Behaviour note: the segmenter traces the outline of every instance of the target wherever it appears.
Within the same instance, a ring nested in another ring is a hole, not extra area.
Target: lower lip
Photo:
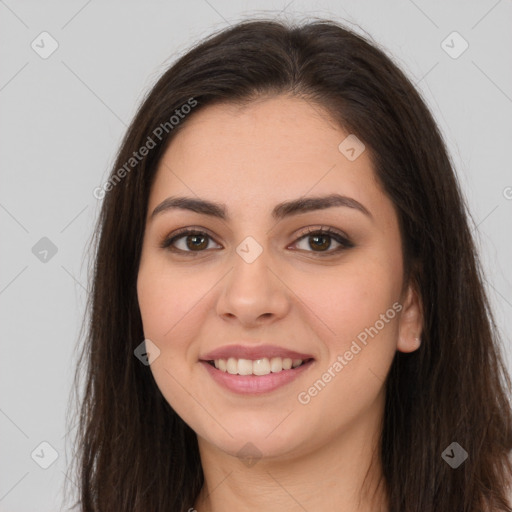
[[[271,392],[291,382],[297,378],[311,367],[314,360],[311,360],[306,363],[294,369],[286,370],[261,376],[249,375],[245,376],[221,371],[205,361],[200,361],[204,366],[214,380],[222,386],[231,391],[243,394],[251,394],[256,395]]]

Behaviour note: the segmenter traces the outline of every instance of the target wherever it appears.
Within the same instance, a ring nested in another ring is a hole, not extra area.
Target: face
[[[314,450],[357,425],[364,425],[376,411],[382,412],[384,381],[396,351],[411,351],[418,348],[414,338],[420,334],[419,307],[414,293],[403,285],[402,247],[397,216],[392,203],[377,184],[368,151],[344,139],[349,135],[329,121],[321,109],[302,100],[279,96],[252,103],[243,109],[230,105],[216,105],[197,112],[174,138],[160,162],[150,196],[137,287],[144,334],[161,351],[149,367],[165,399],[198,435],[199,442],[234,455],[249,442],[262,457],[285,457]],[[185,202],[170,204],[168,198],[183,197],[216,203],[218,208],[189,210]],[[331,203],[306,201],[335,195],[345,198]],[[303,365],[289,369],[288,359],[302,359]],[[216,359],[219,370],[206,361]]]

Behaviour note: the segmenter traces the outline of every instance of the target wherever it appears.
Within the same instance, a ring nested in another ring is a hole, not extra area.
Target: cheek
[[[190,279],[176,271],[170,274],[168,269],[163,268],[158,263],[149,259],[140,266],[137,282],[137,289],[138,301],[144,329],[144,333],[147,338],[163,341],[168,337],[178,324],[192,309],[197,300],[194,288],[190,286]]]
[[[164,293],[164,287],[160,279],[153,275],[143,269],[139,273],[137,284],[138,301],[144,330],[145,337],[156,341],[164,336],[165,332],[172,326],[173,316],[177,305],[173,295]]]
[[[187,354],[190,347],[187,341],[189,335],[185,331],[191,324],[196,324],[197,320],[194,316],[193,306],[197,299],[190,284],[190,279],[173,272],[172,276],[156,261],[148,257],[140,267],[137,282],[137,293],[145,338],[156,344],[160,351],[159,355],[149,366],[158,387],[168,403],[175,408],[181,417],[186,418],[193,412],[193,401],[187,400],[187,395],[184,391],[183,385],[190,377],[191,366],[187,361]]]
[[[189,408],[193,408],[188,394],[184,392],[183,384],[189,381],[198,369],[197,359],[200,350],[201,330],[204,324],[205,310],[212,307],[208,300],[208,293],[216,279],[210,279],[196,270],[171,268],[164,258],[150,256],[141,262],[137,282],[137,292],[145,339],[151,340],[160,350],[159,356],[149,365],[157,385],[168,402],[181,414],[187,417]]]
[[[339,351],[346,350],[346,346],[363,331],[378,322],[378,327],[381,327],[380,319],[382,314],[386,316],[386,328],[394,323],[395,311],[391,308],[398,299],[401,285],[401,275],[399,269],[379,264],[375,261],[363,262],[362,258],[356,264],[340,267],[339,271],[326,274],[322,277],[318,274],[312,278],[298,280],[294,286],[304,303],[317,317],[316,323],[324,326],[325,339],[330,339],[330,347]]]
[[[301,391],[298,402],[321,411],[326,424],[339,424],[357,416],[364,410],[370,409],[381,392],[396,351],[399,312],[401,308],[399,303],[400,275],[396,276],[378,271],[376,266],[370,273],[370,266],[342,274],[331,280],[328,287],[311,288],[307,301],[315,306],[314,310],[325,324],[329,326],[328,334],[322,337],[324,351],[322,362]]]

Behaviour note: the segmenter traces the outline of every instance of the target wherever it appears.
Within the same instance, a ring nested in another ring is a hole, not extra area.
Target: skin
[[[301,99],[279,96],[255,101],[243,108],[226,104],[207,107],[191,116],[170,144],[161,161],[151,190],[137,286],[145,337],[157,345],[161,353],[149,367],[165,399],[196,433],[206,482],[196,502],[189,505],[200,512],[233,510],[298,511],[388,511],[386,490],[380,487],[372,503],[369,497],[382,472],[377,447],[385,400],[384,382],[396,351],[411,352],[419,348],[423,310],[413,286],[404,286],[401,238],[395,207],[376,182],[368,149],[352,162],[337,147],[349,135],[334,124],[320,108]],[[293,382],[259,397],[238,395],[217,385],[199,362],[199,355],[242,340],[251,345],[272,344],[314,355],[315,363]],[[370,211],[372,218],[353,208],[333,207],[300,214],[276,222],[270,215],[275,204],[296,198],[328,195],[334,192],[356,199]],[[299,403],[298,394],[308,390],[353,343],[364,329],[374,325],[397,302],[403,307],[307,404]],[[180,195],[222,202],[231,218],[228,222],[186,210],[170,210],[151,218],[151,212],[167,197]],[[185,236],[173,244],[188,254],[176,254],[160,247],[160,242],[185,226],[208,231],[207,245],[193,254]],[[355,246],[334,253],[340,245],[334,238],[326,249],[306,235],[304,228],[325,226],[344,232]],[[235,249],[249,235],[264,249],[258,258],[249,265]],[[238,451],[249,442],[257,461],[252,465]]]

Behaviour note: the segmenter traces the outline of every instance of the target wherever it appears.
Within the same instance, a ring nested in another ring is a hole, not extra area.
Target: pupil
[[[321,247],[320,248],[324,249],[329,247],[330,243],[327,241],[329,237],[324,235],[316,235],[312,237],[314,241],[315,244],[319,243],[316,241],[324,239],[324,244],[320,243]],[[313,248],[314,248],[312,244],[310,242],[310,246]]]
[[[206,237],[202,235],[190,235],[187,239],[188,244],[187,244],[189,249],[201,249],[206,248],[207,244],[207,241],[205,244]],[[202,243],[197,244],[198,239],[202,239]]]

